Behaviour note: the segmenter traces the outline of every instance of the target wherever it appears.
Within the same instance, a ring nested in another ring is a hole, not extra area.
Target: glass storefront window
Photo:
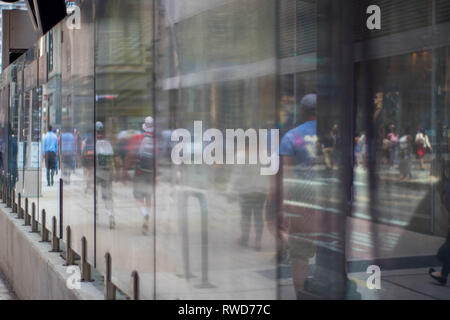
[[[48,218],[57,217],[63,239],[67,226],[72,229],[73,249],[80,255],[83,236],[87,242],[87,261],[105,275],[105,254],[112,256],[112,282],[125,294],[131,296],[130,278],[133,271],[139,273],[141,299],[330,299],[449,298],[448,294],[431,286],[430,281],[444,282],[438,273],[427,274],[429,268],[437,269],[446,263],[445,245],[449,230],[448,199],[450,124],[450,42],[447,36],[450,6],[444,1],[260,0],[77,0],[81,15],[80,29],[62,21],[3,73],[0,95],[0,137],[1,169],[13,176],[17,189],[49,213]],[[367,5],[378,4],[383,15],[381,30],[367,30]],[[382,290],[371,290],[366,282],[370,265],[380,269]],[[48,178],[50,142],[56,143],[54,184]]]

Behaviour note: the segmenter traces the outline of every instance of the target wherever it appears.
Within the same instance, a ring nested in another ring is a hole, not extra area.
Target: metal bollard
[[[115,300],[116,298],[116,289],[114,285],[111,281],[112,275],[112,261],[110,253],[106,253],[105,256],[105,263],[106,269],[104,281],[104,299],[107,300]]]
[[[8,178],[4,177],[3,184],[3,197],[4,203],[6,203],[7,187],[7,179]]]
[[[10,187],[9,182],[7,182],[6,189],[6,203],[8,208],[10,208]]]
[[[5,201],[8,206],[9,200],[9,180],[6,180],[5,185]]]
[[[19,205],[19,194],[18,194],[16,199],[16,195],[15,190],[13,191],[14,193],[13,210],[13,212],[19,214],[19,209],[18,211]],[[17,199],[17,203],[16,201]]]
[[[69,266],[74,265],[74,254],[71,248],[71,230],[70,226],[67,226],[66,231],[66,262],[65,266]]]
[[[21,193],[18,193],[17,211],[18,216],[16,217],[19,219],[21,219],[22,208],[21,201],[22,200],[21,197]]]
[[[131,275],[131,288],[132,286],[131,294],[132,292],[131,300],[139,300],[139,276],[137,271],[133,271]]]
[[[59,198],[59,221],[60,225],[59,236],[60,239],[63,239],[63,180],[64,179],[60,178]]]
[[[28,198],[26,198],[25,201],[25,214],[24,219],[25,221],[24,226],[30,226],[31,223],[30,222],[29,207],[28,202]]]
[[[18,218],[20,219],[24,219],[25,212],[23,207],[20,207],[19,210]]]
[[[38,224],[36,220],[36,206],[34,202],[33,201],[32,207],[31,224],[31,232],[34,233],[38,233]]]
[[[12,208],[11,209],[13,208],[12,203],[13,199],[12,201],[12,189],[10,184],[9,183],[8,190],[8,208]]]
[[[61,252],[60,247],[59,239],[57,233],[57,222],[56,217],[53,217],[52,220],[52,240],[51,242],[52,246],[52,250],[49,252]]]
[[[12,213],[17,213],[17,207],[16,203],[15,190],[12,190]]]
[[[4,177],[2,177],[1,182],[1,188],[0,186],[1,195],[0,193],[1,197],[2,203],[5,203],[5,181]]]
[[[206,199],[203,193],[188,191],[182,194],[182,199],[180,202],[181,205],[179,209],[181,212],[182,229],[183,257],[185,273],[186,278],[193,277],[190,273],[189,239],[188,234],[188,225],[187,202],[189,197],[196,198],[199,202],[201,213],[201,275],[201,283],[195,287],[200,288],[214,288],[215,286],[210,283],[208,274],[209,268],[209,260],[208,251],[209,247],[208,242],[208,215]]]
[[[202,283],[197,287],[202,288],[214,288],[215,286],[210,283],[208,275],[209,267],[209,258],[208,251],[209,247],[208,240],[208,214],[206,200],[205,196],[201,193],[197,193],[196,195],[199,201],[201,210],[201,239],[202,247],[201,254],[202,264],[201,268],[202,278]]]
[[[191,273],[190,262],[189,238],[189,230],[188,215],[187,210],[188,192],[181,192],[181,200],[178,204],[178,209],[181,214],[180,224],[181,229],[182,245],[182,250],[181,250],[183,258],[184,275],[180,275],[187,279],[193,278],[196,276]]]
[[[42,210],[41,219],[41,223],[42,227],[41,234],[41,242],[49,242],[49,236],[48,231],[46,227],[46,213],[45,209]]]
[[[11,208],[12,210],[13,206],[13,191],[11,185],[9,185],[8,195],[9,199],[9,208]]]
[[[3,192],[2,199],[4,204],[8,203],[7,202],[7,185],[6,178],[3,183]]]
[[[93,281],[91,278],[91,267],[89,263],[87,261],[87,241],[85,237],[84,236],[81,240],[81,251],[82,249],[81,258],[81,281],[84,282],[89,282]]]
[[[10,184],[8,181],[7,186],[7,208],[11,208],[11,191]]]

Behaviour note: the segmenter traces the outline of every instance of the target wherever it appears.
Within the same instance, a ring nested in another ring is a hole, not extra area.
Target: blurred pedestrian
[[[75,150],[74,137],[72,131],[67,125],[63,130],[61,137],[61,145],[62,167],[62,172],[65,185],[66,184],[70,184],[71,180],[71,174],[73,166],[73,159]]]
[[[442,245],[438,251],[437,256],[438,260],[442,263],[442,266],[441,271],[437,271],[433,268],[429,268],[429,275],[440,284],[442,285],[446,285],[448,277],[450,273],[450,230],[447,235],[445,243]]]
[[[87,194],[92,191],[93,187],[93,177],[95,158],[95,150],[94,135],[92,132],[88,132],[83,136],[81,148],[81,157],[83,169],[83,173],[84,179],[86,183],[85,188],[85,193]]]
[[[390,167],[393,167],[394,165],[398,165],[398,154],[399,140],[399,136],[396,129],[394,125],[393,124],[390,128],[390,133],[388,134],[389,146],[390,147],[389,154],[389,163]]]
[[[333,166],[333,169],[338,169],[340,165],[341,159],[340,149],[342,140],[341,135],[339,124],[335,123],[337,124],[334,124],[331,132],[331,136],[333,140],[333,148],[331,161]]]
[[[361,147],[361,154],[363,167],[365,167],[366,169],[368,162],[368,146],[367,137],[367,133],[368,132],[364,131],[360,138],[359,143]]]
[[[61,167],[61,163],[60,148],[60,133],[59,129],[53,129],[53,131],[57,137],[57,141],[58,145],[56,156],[56,166],[55,173],[57,176],[59,172]]]
[[[47,186],[53,186],[54,182],[54,176],[57,164],[56,163],[57,159],[56,158],[58,150],[58,139],[51,126],[49,126],[49,129],[43,140],[43,155],[45,159],[46,169],[47,182]]]
[[[317,131],[317,118],[316,114],[317,98],[317,94],[308,94],[302,98],[300,105],[300,110],[302,117],[306,122],[291,130],[282,138],[280,146],[280,152],[283,176],[279,177],[280,181],[287,178],[294,179],[300,178],[311,182],[315,180],[315,171],[313,168],[316,161]],[[295,290],[297,294],[304,290],[308,276],[309,264],[309,260],[316,252],[317,247],[314,241],[306,241],[299,237],[294,236],[297,234],[305,234],[317,232],[315,228],[317,220],[312,210],[301,210],[303,224],[299,224],[296,219],[285,216],[281,209],[278,216],[272,213],[272,218],[268,222],[269,231],[272,228],[276,230],[276,234],[280,236],[281,252],[280,256],[283,258],[284,254],[283,249],[287,248],[288,257],[290,261]],[[297,198],[303,196],[311,191],[307,185],[306,188],[299,193],[298,189],[283,190],[283,201],[290,200],[301,200]],[[276,180],[274,179],[272,184],[268,202],[267,212],[273,211],[277,212],[274,204],[274,193],[276,189]],[[278,226],[278,229],[274,228],[269,222]],[[294,167],[299,169],[294,171]]]
[[[399,155],[400,161],[399,159],[400,181],[412,179],[411,167],[411,163],[412,147],[413,139],[411,135],[409,134],[407,129],[404,129],[401,137],[399,140]]]
[[[9,158],[8,165],[9,171],[11,175],[11,182],[14,188],[18,178],[18,168],[17,163],[22,159],[17,159],[18,149],[17,141],[17,137],[10,124],[9,129],[10,142],[9,149],[10,157],[7,158]]]
[[[97,178],[96,185],[99,187],[95,190],[101,190],[102,198],[105,205],[105,209],[109,219],[109,225],[110,229],[115,229],[115,220],[113,210],[113,196],[112,191],[114,156],[114,152],[111,143],[107,140],[103,123],[99,121],[96,124],[97,139],[96,146],[96,180]]]
[[[260,252],[264,226],[263,211],[270,185],[270,181],[267,176],[261,176],[260,165],[234,165],[231,173],[230,182],[228,185],[228,195],[239,200],[241,212],[241,234],[238,240],[238,244],[244,247],[248,246],[250,237],[250,233],[253,225],[253,229],[255,234],[254,249]],[[250,150],[249,146],[246,142],[245,150],[238,152],[237,157],[244,157],[251,160]]]
[[[422,170],[426,169],[424,167],[424,158],[427,152],[427,151],[431,153],[432,149],[428,136],[426,134],[424,129],[420,129],[416,136],[415,141],[417,148],[417,155],[419,159],[420,165],[420,169]]]
[[[391,149],[391,144],[390,140],[386,137],[384,137],[382,141],[382,148],[383,154],[382,152],[383,157],[382,162],[383,160],[383,165],[386,166],[389,164]]]
[[[74,174],[75,172],[75,170],[77,166],[77,157],[79,148],[78,143],[78,139],[77,130],[75,129],[73,129],[74,145],[74,155],[72,161],[72,170]]]
[[[334,165],[334,160],[333,155],[335,146],[335,142],[333,130],[330,130],[330,132],[324,136],[321,140],[321,146],[325,164],[326,165],[326,169],[330,171],[333,169]]]
[[[357,168],[360,166],[361,160],[361,142],[360,140],[361,138],[359,134],[356,134],[355,138],[354,139],[354,154],[355,168]]]
[[[81,163],[82,145],[82,139],[80,133],[77,129],[74,129],[74,139],[75,149],[74,162],[73,171],[75,174],[75,170],[80,167]]]
[[[139,208],[144,220],[142,228],[142,231],[144,235],[148,233],[153,188],[154,174],[155,148],[153,125],[153,117],[147,117],[144,122],[142,128],[144,135],[137,152],[135,173],[134,177],[133,194],[139,206]]]

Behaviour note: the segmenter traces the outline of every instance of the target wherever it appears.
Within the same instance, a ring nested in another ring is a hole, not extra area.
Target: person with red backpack
[[[427,152],[432,152],[432,148],[428,137],[426,134],[424,129],[420,129],[417,134],[415,140],[417,148],[417,155],[419,159],[420,163],[420,168],[421,170],[425,170],[424,163],[424,158]]]

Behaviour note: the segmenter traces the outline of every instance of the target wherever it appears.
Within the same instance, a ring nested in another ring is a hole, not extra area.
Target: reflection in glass
[[[431,297],[448,299],[448,292],[442,290],[448,276],[449,176],[449,86],[450,56],[446,33],[450,5],[445,1],[418,1],[278,0],[76,0],[81,12],[80,29],[63,21],[3,72],[0,90],[0,168],[15,184],[16,190],[47,211],[47,227],[56,216],[62,239],[68,226],[72,229],[72,248],[80,255],[82,237],[87,238],[87,261],[105,275],[105,254],[111,254],[113,270],[112,283],[131,296],[130,278],[133,271],[139,273],[141,299],[422,299]],[[375,3],[383,7],[383,30],[366,31],[366,6]],[[370,284],[368,271],[379,269],[382,277]]]

